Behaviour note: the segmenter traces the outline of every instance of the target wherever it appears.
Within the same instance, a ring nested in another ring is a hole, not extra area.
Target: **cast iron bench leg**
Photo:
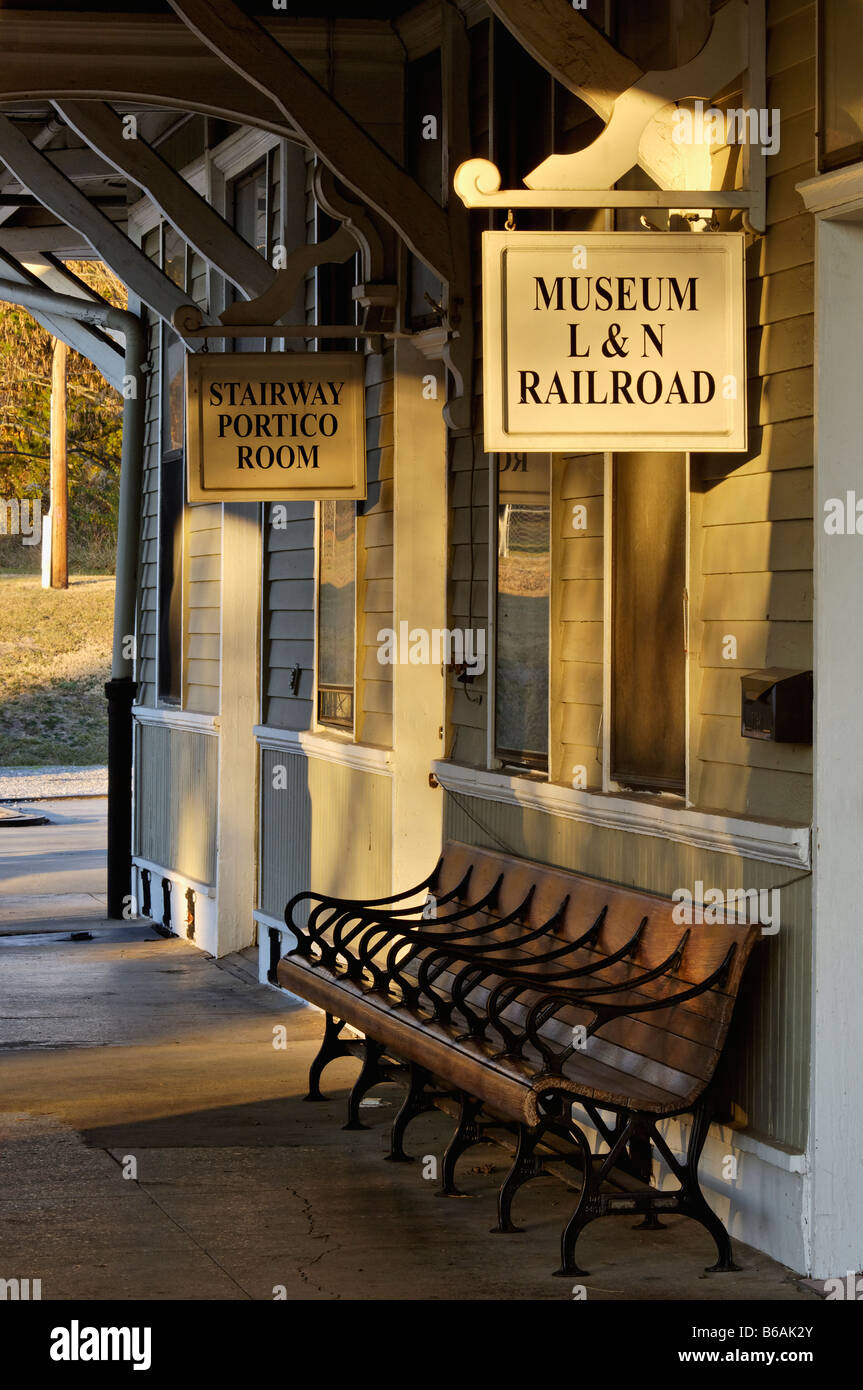
[[[481,1102],[461,1092],[460,1103],[460,1114],[457,1128],[444,1154],[442,1166],[442,1195],[451,1196],[464,1196],[455,1186],[455,1169],[457,1161],[463,1152],[481,1140],[482,1136],[477,1117],[481,1109]]]
[[[581,1153],[583,1176],[583,1183],[576,1207],[561,1235],[561,1268],[554,1272],[556,1277],[585,1276],[590,1272],[580,1268],[575,1259],[576,1246],[581,1231],[599,1215],[597,1199],[599,1186],[588,1140],[580,1128],[573,1123],[569,1128],[570,1137],[576,1141]]]
[[[423,1068],[413,1062],[410,1067],[410,1085],[402,1105],[395,1118],[392,1128],[390,1153],[385,1156],[388,1161],[399,1162],[414,1162],[413,1157],[405,1152],[404,1145],[404,1137],[408,1125],[415,1117],[434,1108],[432,1099],[426,1094],[426,1087],[431,1081],[430,1074]]]
[[[698,1168],[702,1150],[707,1137],[714,1107],[709,1097],[702,1097],[694,1109],[691,1130],[681,1177],[683,1190],[679,1209],[682,1213],[691,1217],[704,1226],[712,1236],[717,1247],[718,1259],[716,1264],[706,1267],[706,1272],[735,1272],[741,1268],[734,1262],[731,1241],[726,1227],[710,1206],[701,1189],[698,1177]]]
[[[344,1056],[355,1056],[356,1044],[340,1037],[341,1030],[345,1027],[345,1021],[337,1019],[332,1014],[326,1014],[326,1022],[324,1035],[320,1049],[311,1065],[309,1075],[309,1090],[304,1099],[310,1102],[323,1101],[327,1099],[320,1090],[320,1079],[325,1068],[331,1061]]]
[[[492,1229],[492,1233],[522,1233],[524,1228],[519,1228],[512,1223],[511,1213],[513,1200],[518,1189],[535,1177],[544,1176],[541,1161],[535,1154],[535,1149],[547,1126],[541,1124],[534,1129],[520,1123],[518,1130],[518,1144],[513,1163],[499,1191],[498,1198],[498,1226]]]
[[[366,1037],[363,1048],[363,1065],[350,1094],[348,1106],[348,1118],[343,1130],[361,1130],[369,1128],[359,1120],[359,1108],[362,1100],[369,1090],[381,1081],[387,1079],[388,1074],[379,1064],[384,1051],[383,1046],[370,1037]]]

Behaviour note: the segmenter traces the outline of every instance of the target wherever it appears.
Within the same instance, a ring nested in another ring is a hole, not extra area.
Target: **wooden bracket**
[[[645,73],[613,99],[605,130],[585,149],[569,155],[552,155],[524,177],[524,189],[501,190],[501,176],[493,162],[473,158],[458,166],[453,187],[467,208],[569,208],[592,207],[745,209],[748,230],[763,231],[766,224],[764,151],[750,144],[744,146],[743,168],[747,186],[741,189],[710,189],[714,160],[707,142],[678,140],[676,104],[694,98],[708,98],[745,72],[744,99],[760,113],[766,99],[764,73],[764,0],[731,0],[716,13],[709,37],[696,57],[679,68]],[[644,191],[618,190],[611,187],[637,164],[661,187]],[[603,113],[604,107],[587,89],[588,77],[582,73],[576,82],[566,81],[570,89]],[[523,0],[501,0],[492,6],[514,27],[514,13],[523,8]],[[566,17],[567,25],[589,27],[585,17],[573,13]],[[553,66],[547,51],[536,55],[549,67]],[[607,39],[593,39],[608,49]]]

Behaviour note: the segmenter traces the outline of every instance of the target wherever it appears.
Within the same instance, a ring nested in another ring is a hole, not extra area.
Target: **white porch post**
[[[257,905],[257,751],[252,729],[258,721],[260,668],[259,641],[262,558],[260,508],[256,503],[225,503],[223,509],[221,684],[218,814],[218,936],[216,944],[200,943],[219,956],[244,948],[252,943],[254,931],[253,912]]]
[[[446,430],[442,419],[444,372],[440,363],[427,360],[410,344],[402,340],[396,343],[394,402],[395,451],[394,580],[393,622],[398,636],[400,622],[428,631],[446,628],[447,480]],[[397,664],[393,667],[393,839],[392,866],[394,891],[401,891],[422,879],[433,868],[441,843],[444,791],[429,786],[428,775],[433,762],[444,755],[440,731],[444,724],[445,680],[439,662],[421,665]],[[424,395],[423,378],[437,382],[437,396]]]
[[[815,654],[814,912],[810,1126],[808,1149],[808,1198],[803,1220],[808,1223],[811,1276],[821,1279],[863,1269],[863,1184],[860,1180],[860,1156],[863,1149],[863,854],[863,628],[858,611],[863,585],[863,534],[827,535],[824,526],[826,502],[852,492],[863,499],[863,404],[860,330],[863,323],[863,211],[851,221],[818,217],[816,233],[816,426],[817,430],[814,504]]]

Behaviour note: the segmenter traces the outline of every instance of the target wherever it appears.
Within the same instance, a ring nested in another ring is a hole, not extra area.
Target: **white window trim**
[[[494,771],[508,767],[498,753],[497,716],[498,569],[499,561],[500,460],[503,455],[498,452],[489,455],[489,530],[488,561],[487,682],[488,716],[486,722],[486,757],[488,771]],[[548,696],[546,713],[547,766],[545,770],[537,770],[536,776],[548,779],[551,773],[553,725],[551,664],[553,656],[554,620],[554,578],[557,555],[554,507],[554,471],[557,454],[541,450],[524,452],[548,459],[549,557],[549,582],[547,632],[548,674]],[[471,468],[470,485],[473,490],[474,472]]]
[[[252,731],[260,747],[313,759],[330,762],[368,772],[392,776],[392,751],[376,746],[359,744],[346,737],[315,731],[295,731],[257,724]]]
[[[436,779],[446,790],[474,798],[514,806],[609,829],[667,839],[703,849],[796,868],[811,868],[811,833],[810,826],[742,818],[675,805],[655,797],[648,799],[579,790],[539,779],[488,771],[438,760],[431,765]]]
[[[132,864],[140,870],[144,869],[161,878],[166,878],[175,883],[181,888],[192,888],[197,895],[213,899],[217,896],[215,885],[204,883],[188,877],[173,869],[166,868],[138,855],[132,855]]]
[[[321,502],[319,498],[314,504],[314,660],[312,702],[312,733],[328,738],[335,738],[338,742],[356,744],[359,700],[359,639],[361,628],[359,617],[359,605],[360,589],[358,578],[359,541],[358,512],[354,502],[354,589],[355,593],[354,616],[352,723],[350,731],[319,721],[318,710],[320,643],[319,638],[320,596],[321,524]]]
[[[817,215],[841,209],[849,212],[863,209],[863,160],[853,164],[820,174],[797,184],[796,189],[800,194],[808,211]]]
[[[173,706],[154,707],[138,705],[133,705],[132,712],[136,722],[143,725],[161,725],[176,729],[218,735],[220,728],[220,720],[218,716],[183,710]]]

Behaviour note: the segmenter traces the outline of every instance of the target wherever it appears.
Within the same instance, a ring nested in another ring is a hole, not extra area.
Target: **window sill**
[[[811,867],[811,835],[809,826],[745,818],[673,804],[671,798],[645,798],[624,794],[608,794],[579,790],[527,777],[510,775],[437,760],[431,767],[441,787],[454,793],[540,811],[544,813],[610,829],[659,837],[717,852],[799,868]]]
[[[863,201],[863,160],[825,172],[797,184],[796,188],[809,212],[814,214],[825,213],[850,205],[856,206]]]
[[[253,732],[260,746],[375,773],[387,775],[391,773],[391,751],[377,746],[358,744],[351,741],[349,737],[315,731],[297,731],[282,729],[271,726],[256,725]]]
[[[212,734],[219,734],[220,721],[218,716],[182,710],[179,706],[170,706],[164,705],[156,707],[133,705],[132,711],[134,719],[139,724],[168,726],[172,728]]]

